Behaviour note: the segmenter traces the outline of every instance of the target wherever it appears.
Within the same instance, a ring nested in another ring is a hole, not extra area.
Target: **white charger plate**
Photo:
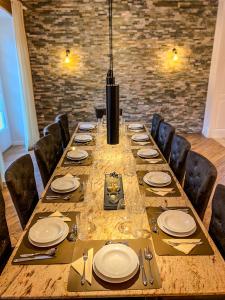
[[[131,123],[133,124],[129,124],[128,127],[129,129],[134,130],[138,130],[143,129],[144,125],[143,127],[143,124],[137,123]]]
[[[74,139],[76,140],[74,141],[81,142],[88,142],[93,140],[91,139],[93,139],[91,135],[85,134],[80,134],[76,135]]]
[[[137,151],[137,155],[142,158],[154,158],[159,156],[159,154],[157,150],[149,148],[150,149],[140,149]]]
[[[104,276],[112,280],[116,279],[120,279],[122,280],[127,277],[131,276],[134,272],[139,264],[138,257],[134,250],[129,247],[125,245],[119,244],[113,244],[104,246],[96,253],[94,257],[93,262],[98,272],[99,272]]]
[[[173,232],[164,227],[161,221],[160,215],[157,220],[157,225],[158,223],[159,228],[167,234],[171,236],[178,237],[186,237],[191,235],[196,231],[197,227],[196,225],[195,228],[189,232],[181,234],[182,233],[179,233]]]
[[[132,135],[131,139],[134,141],[140,142],[143,141],[148,141],[149,140],[149,136],[146,134],[136,134]]]
[[[172,179],[170,175],[167,173],[159,171],[154,171],[156,172],[150,172],[146,174],[145,175],[143,178],[144,182],[148,184],[149,185],[157,187],[162,187],[167,186],[171,183]]]
[[[29,242],[35,246],[42,248],[55,246],[56,245],[62,242],[67,236],[69,232],[69,227],[64,221],[64,231],[60,238],[57,239],[51,242],[47,243],[40,243],[33,241],[30,237],[28,233],[28,238]],[[60,219],[56,217],[53,217],[55,218],[51,218],[54,219]]]
[[[95,125],[91,123],[81,123],[79,126],[80,129],[83,130],[91,130],[95,128]]]
[[[31,227],[29,231],[29,238],[33,241],[39,243],[47,243],[52,242],[60,238],[64,232],[65,227],[64,223],[61,219],[57,218],[52,218],[46,219],[48,218],[40,220]]]
[[[137,266],[133,273],[132,273],[128,276],[123,278],[119,278],[113,279],[105,276],[98,271],[94,263],[93,265],[93,269],[95,273],[98,277],[104,281],[111,283],[122,283],[127,281],[133,277],[135,276],[139,269],[139,263]]]
[[[80,185],[80,183],[78,179],[71,176],[65,176],[58,178],[54,180],[51,184],[51,187],[52,191],[59,193],[65,193],[73,191],[77,189]]]
[[[67,158],[71,160],[77,160],[77,161],[85,159],[88,157],[88,152],[84,150],[74,149],[76,150],[72,150],[67,153]]]
[[[184,212],[177,210],[170,210],[163,212],[161,215],[161,222],[165,228],[171,231],[172,232],[184,234],[191,231],[196,227],[196,223],[192,216]]]

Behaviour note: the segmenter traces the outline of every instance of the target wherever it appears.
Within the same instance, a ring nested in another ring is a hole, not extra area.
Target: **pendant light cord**
[[[113,39],[112,22],[112,1],[114,0],[108,0],[108,5],[109,21],[109,49],[110,65],[111,75],[113,78]]]

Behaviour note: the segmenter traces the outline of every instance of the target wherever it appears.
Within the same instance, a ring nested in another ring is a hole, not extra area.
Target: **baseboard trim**
[[[203,131],[203,133],[202,131],[203,135],[209,138],[225,138],[225,129],[214,129],[216,130],[211,130],[210,133],[208,133],[204,132],[204,129]]]

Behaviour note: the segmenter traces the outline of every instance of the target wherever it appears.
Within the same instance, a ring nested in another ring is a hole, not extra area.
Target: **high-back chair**
[[[188,153],[191,148],[191,144],[183,137],[179,135],[175,134],[174,134],[171,146],[170,160],[169,164],[179,182],[182,183],[183,181],[185,169],[186,158]]]
[[[22,156],[13,162],[8,168],[5,173],[5,180],[13,202],[23,229],[25,227],[39,199],[35,180],[33,163],[30,155],[28,154]]]
[[[225,261],[225,186],[220,184],[216,187],[212,202],[212,214],[210,223],[209,228],[209,233],[212,238],[214,241],[217,247],[224,259]]]
[[[208,159],[201,155],[193,151],[189,151],[186,162],[185,171],[184,190],[188,197],[198,214],[201,219],[203,219],[214,184],[217,176],[217,171],[215,167]]]
[[[157,141],[156,141],[159,148],[168,162],[170,154],[171,149],[171,145],[173,137],[175,131],[174,127],[164,121],[160,122],[160,123],[158,135]]]
[[[5,211],[5,205],[3,197],[1,190],[0,191],[0,275],[4,268],[11,254],[12,250],[12,248],[9,233],[7,224],[6,220]]]
[[[50,134],[53,136],[55,147],[56,147],[55,152],[55,166],[58,163],[63,153],[63,144],[62,139],[61,130],[60,126],[58,122],[55,122],[45,127],[43,131],[44,135],[45,136],[49,134]]]
[[[154,113],[156,114],[153,114],[152,122],[151,127],[151,135],[155,141],[157,141],[159,128],[161,122],[164,121],[163,117],[161,115]]]
[[[51,135],[47,135],[43,137],[34,145],[34,151],[37,162],[41,176],[43,183],[44,187],[46,186],[55,168],[55,151],[56,145],[55,147],[53,136]]]
[[[63,143],[63,147],[66,148],[70,140],[69,124],[68,120],[68,116],[65,112],[64,114],[58,114],[60,115],[56,116],[55,121],[59,123],[61,130],[61,134]]]

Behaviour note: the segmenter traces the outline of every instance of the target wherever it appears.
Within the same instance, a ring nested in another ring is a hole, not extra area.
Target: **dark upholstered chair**
[[[59,123],[61,130],[61,134],[63,143],[63,147],[66,148],[70,140],[69,124],[68,119],[68,115],[66,114],[58,114],[60,115],[56,116],[55,121]]]
[[[187,155],[191,147],[191,144],[183,137],[179,135],[175,134],[174,134],[171,146],[170,161],[170,166],[180,183],[184,182],[183,181],[185,169],[185,164]]]
[[[216,186],[216,188],[214,196],[212,202],[212,214],[209,229],[209,233],[210,235],[214,241],[217,247],[224,259],[225,261],[225,186],[220,184]]]
[[[55,149],[55,166],[56,166],[60,159],[63,153],[63,145],[62,141],[61,128],[59,124],[60,123],[55,122],[45,127],[43,131],[44,135],[45,136],[49,134],[51,134],[53,137],[54,143],[56,148]]]
[[[156,141],[159,148],[168,162],[170,154],[171,149],[171,145],[173,137],[175,131],[174,127],[167,123],[162,121],[160,123],[158,135],[157,141]]]
[[[10,240],[8,228],[5,215],[5,205],[2,193],[0,190],[0,275],[4,268],[10,256],[12,251],[11,242]]]
[[[15,161],[9,166],[5,173],[5,177],[6,183],[19,218],[22,227],[25,228],[26,225],[39,199],[35,180],[33,163],[30,155],[26,154]]]
[[[46,186],[55,168],[55,151],[56,145],[55,147],[53,136],[51,135],[47,135],[39,140],[34,146],[34,151],[39,169],[42,179],[44,187]]]
[[[157,141],[159,128],[161,122],[164,121],[163,117],[161,115],[157,114],[153,114],[151,129],[151,135],[155,141]]]
[[[217,171],[214,165],[207,159],[201,155],[193,151],[189,151],[186,162],[185,171],[184,190],[201,219],[203,219],[214,184],[217,176]]]

